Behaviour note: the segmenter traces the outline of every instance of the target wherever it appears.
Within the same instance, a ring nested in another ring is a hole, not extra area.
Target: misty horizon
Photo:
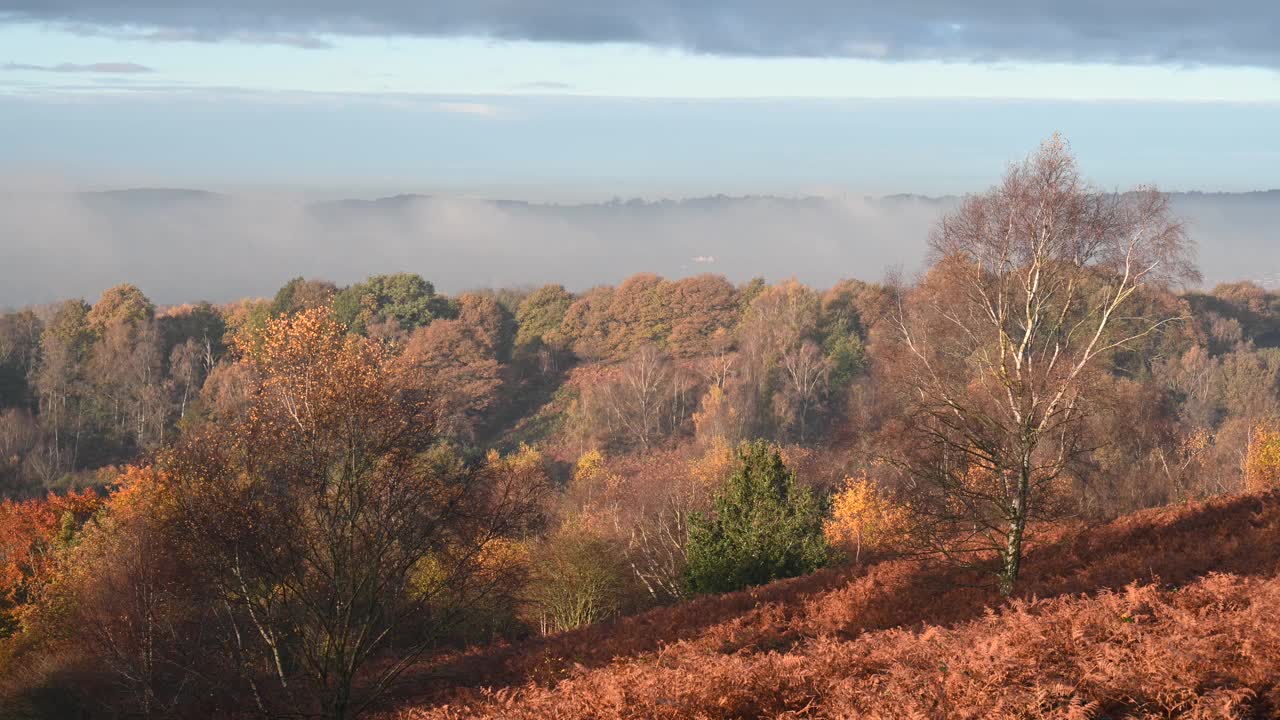
[[[678,199],[619,199],[603,202],[528,202],[513,198],[405,194],[364,199],[315,200],[303,194],[244,193],[234,194],[170,188],[80,193],[52,191],[0,193],[0,233],[7,237],[0,266],[0,306],[13,307],[46,303],[70,297],[92,298],[120,281],[136,284],[160,303],[217,302],[268,296],[290,278],[301,275],[348,284],[378,273],[417,272],[444,292],[561,283],[575,292],[647,271],[673,278],[710,272],[740,283],[758,275],[772,282],[792,277],[817,286],[829,286],[841,279],[881,280],[889,270],[915,274],[925,260],[927,236],[940,216],[959,202],[959,196],[888,195],[884,196],[707,196]],[[1280,190],[1249,193],[1176,193],[1172,201],[1197,242],[1205,286],[1242,279],[1273,286],[1280,277]]]

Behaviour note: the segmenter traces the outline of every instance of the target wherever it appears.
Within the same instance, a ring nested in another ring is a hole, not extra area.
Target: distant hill
[[[1064,528],[1030,550],[1017,597],[1007,604],[992,592],[973,587],[974,576],[906,559],[824,572],[720,597],[709,597],[569,633],[426,663],[408,674],[382,720],[570,718],[930,717],[1020,718],[1276,717],[1280,707],[1280,627],[1273,620],[1280,594],[1280,496],[1274,493],[1145,511],[1099,527]]]
[[[105,208],[114,205],[138,208],[149,208],[164,209],[183,204],[195,204],[205,202],[217,202],[229,199],[226,195],[202,190],[159,188],[137,188],[133,189],[88,192],[78,194],[87,204],[98,205]]]
[[[292,276],[324,277],[346,284],[376,272],[417,271],[448,292],[487,286],[525,286],[557,281],[577,290],[647,270],[672,277],[713,271],[740,282],[758,274],[774,280],[792,276],[821,287],[844,277],[879,280],[889,268],[911,273],[920,267],[929,230],[959,198],[900,195],[881,197],[835,197],[713,196],[675,200],[628,200],[566,204],[412,195],[313,203],[291,195],[234,195],[183,189],[150,188],[79,194],[9,193],[0,197],[0,307],[42,302],[70,296],[96,296],[104,287],[131,280],[158,301],[225,300],[270,294]],[[1201,265],[1208,283],[1245,278],[1272,285],[1280,281],[1280,190],[1248,193],[1178,193],[1172,199],[1200,243]]]

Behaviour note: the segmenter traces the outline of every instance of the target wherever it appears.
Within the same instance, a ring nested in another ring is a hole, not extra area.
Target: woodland
[[[937,222],[920,276],[845,280],[827,288],[705,274],[671,280],[648,273],[578,292],[552,285],[442,294],[419,273],[378,274],[351,285],[295,277],[267,299],[160,306],[130,283],[81,299],[0,313],[0,718],[725,718],[758,717],[1258,718],[1280,715],[1280,636],[1273,621],[1280,585],[1280,294],[1245,281],[1203,288],[1186,228],[1156,188],[1103,191],[1088,184],[1064,140],[1055,136]]]

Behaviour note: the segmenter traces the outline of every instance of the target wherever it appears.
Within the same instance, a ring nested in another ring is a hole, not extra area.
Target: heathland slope
[[[1062,527],[1031,550],[1017,597],[1005,603],[979,583],[980,577],[914,560],[888,560],[692,602],[524,644],[482,649],[406,677],[400,701],[385,714],[405,720],[472,717],[534,718],[943,717],[969,718],[1275,717],[1280,710],[1280,626],[1273,621],[1280,597],[1280,493],[1234,497],[1143,512],[1097,527]]]

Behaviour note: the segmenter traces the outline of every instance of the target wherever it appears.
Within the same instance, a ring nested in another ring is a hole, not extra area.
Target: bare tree
[[[684,572],[687,563],[686,544],[690,514],[705,505],[705,493],[689,482],[679,480],[665,484],[649,482],[632,502],[632,506],[615,514],[615,526],[624,541],[626,560],[634,575],[654,601],[663,602],[680,599],[685,595]]]
[[[997,573],[1003,593],[1011,592],[1020,571],[1027,524],[1050,509],[1059,477],[1091,448],[1081,420],[1089,405],[1090,372],[1103,366],[1112,353],[1178,319],[1173,317],[1129,317],[1124,310],[1145,286],[1184,281],[1197,276],[1189,257],[1191,246],[1180,224],[1171,217],[1166,197],[1148,187],[1122,194],[1097,192],[1082,181],[1066,144],[1056,135],[1025,161],[1010,168],[1001,185],[967,200],[942,221],[931,238],[933,266],[918,288],[900,302],[897,318],[901,353],[886,364],[911,412],[902,450],[891,457],[917,486],[922,532],[954,557],[970,561],[993,550],[1001,559]]]
[[[711,336],[708,342],[710,350],[709,354],[705,356],[701,365],[703,379],[711,386],[724,390],[736,374],[737,354],[734,344],[733,336],[723,328],[718,328]]]
[[[666,429],[672,427],[674,419],[682,412],[684,404],[679,396],[680,386],[675,380],[675,369],[670,358],[654,345],[648,344],[642,346],[622,364],[617,379],[606,388],[606,401],[612,418],[621,432],[647,451]]]
[[[740,400],[740,415],[748,427],[749,433],[754,435],[780,421],[785,424],[795,416],[797,396],[787,392],[794,380],[785,366],[788,359],[794,363],[802,353],[806,355],[805,361],[814,360],[803,347],[805,342],[816,336],[820,312],[820,300],[817,293],[792,279],[763,290],[751,302],[738,329],[737,338],[741,362],[739,376],[745,392],[736,395],[735,400]],[[774,379],[782,380],[784,392],[779,396],[775,395]],[[774,417],[767,417],[768,410],[776,412]],[[809,380],[806,373],[802,386]]]
[[[826,388],[831,368],[831,362],[813,340],[805,340],[787,347],[781,356],[781,366],[784,372],[784,392],[779,396],[793,422],[797,426],[800,442],[805,442],[809,416],[817,406]]]

